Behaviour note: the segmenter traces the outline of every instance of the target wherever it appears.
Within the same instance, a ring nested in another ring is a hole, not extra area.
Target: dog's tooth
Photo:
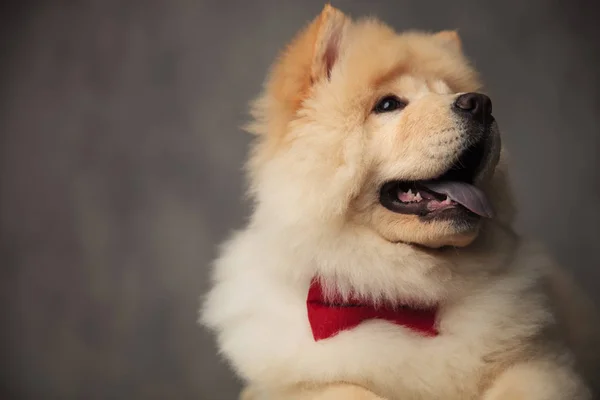
[[[418,202],[422,201],[422,197],[420,192],[417,192],[416,197],[415,195],[415,200]]]

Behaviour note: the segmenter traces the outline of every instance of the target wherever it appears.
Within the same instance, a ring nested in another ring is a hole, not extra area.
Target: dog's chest
[[[236,347],[244,347],[244,354],[230,354],[239,370],[243,372],[250,381],[265,382],[272,384],[295,384],[301,382],[328,383],[338,381],[352,382],[363,385],[391,400],[429,399],[464,400],[477,397],[486,379],[493,371],[495,363],[488,362],[492,347],[497,354],[498,349],[485,337],[449,335],[442,331],[436,337],[426,337],[401,326],[382,320],[369,320],[324,340],[315,340],[307,316],[305,301],[288,303],[273,302],[271,308],[260,311],[261,317],[250,319],[238,326],[239,342]]]
[[[402,327],[392,326],[383,327],[384,323],[373,322],[371,326],[365,324],[363,332],[355,332],[366,334],[369,328],[373,328],[372,342],[357,336],[356,346],[370,349],[370,353],[358,355],[355,362],[360,368],[356,378],[366,377],[364,384],[375,392],[390,400],[432,399],[459,400],[477,399],[487,382],[502,362],[497,358],[490,362],[490,354],[483,342],[461,340],[461,338],[452,338],[441,336],[434,338],[418,337],[407,332]],[[388,335],[382,335],[382,330],[388,330]],[[376,329],[377,324],[381,324],[380,330]],[[396,335],[392,333],[394,329],[398,331]],[[352,331],[347,334],[352,337]]]

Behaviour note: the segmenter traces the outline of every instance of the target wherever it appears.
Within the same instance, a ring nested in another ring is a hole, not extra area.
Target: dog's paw
[[[385,400],[385,399],[362,387],[348,384],[342,384],[338,385],[325,387],[323,391],[310,398],[312,400]]]
[[[385,400],[385,399],[362,387],[350,384],[335,384],[313,388],[301,388],[297,387],[278,390],[272,390],[262,391],[252,386],[245,388],[240,395],[239,400]]]
[[[578,376],[569,367],[549,362],[530,362],[512,366],[497,377],[481,400],[592,400],[591,394]]]

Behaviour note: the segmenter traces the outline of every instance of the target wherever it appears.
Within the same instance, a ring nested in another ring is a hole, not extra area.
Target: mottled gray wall
[[[72,1],[47,0],[38,2],[17,2],[1,8],[0,177],[0,246],[2,313],[1,399],[233,399],[239,387],[225,365],[216,356],[212,338],[195,324],[199,296],[207,287],[207,272],[217,244],[234,228],[241,226],[248,209],[242,197],[241,165],[249,138],[237,128],[246,118],[246,104],[259,90],[265,71],[279,48],[307,21],[320,12],[322,1],[194,1],[190,0]],[[513,161],[514,181],[521,208],[520,228],[541,238],[587,287],[597,291],[600,261],[597,245],[600,236],[599,85],[597,74],[600,45],[596,6],[590,1],[551,2],[538,0],[464,1],[339,1],[332,3],[353,15],[376,14],[398,28],[459,29],[466,49],[484,75]]]

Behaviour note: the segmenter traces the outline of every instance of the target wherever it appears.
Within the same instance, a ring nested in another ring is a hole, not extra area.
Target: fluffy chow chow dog
[[[353,20],[328,5],[318,17],[291,42],[274,65],[262,95],[253,105],[253,121],[248,128],[256,137],[248,162],[250,193],[256,204],[247,226],[224,245],[214,270],[213,285],[203,305],[201,321],[216,332],[220,351],[248,385],[242,396],[248,399],[424,399],[543,400],[590,399],[595,360],[593,356],[595,333],[583,325],[592,320],[591,308],[565,274],[550,263],[536,247],[521,240],[511,229],[514,212],[507,184],[505,161],[490,98],[480,92],[480,80],[463,53],[456,32],[399,34],[375,19]]]

